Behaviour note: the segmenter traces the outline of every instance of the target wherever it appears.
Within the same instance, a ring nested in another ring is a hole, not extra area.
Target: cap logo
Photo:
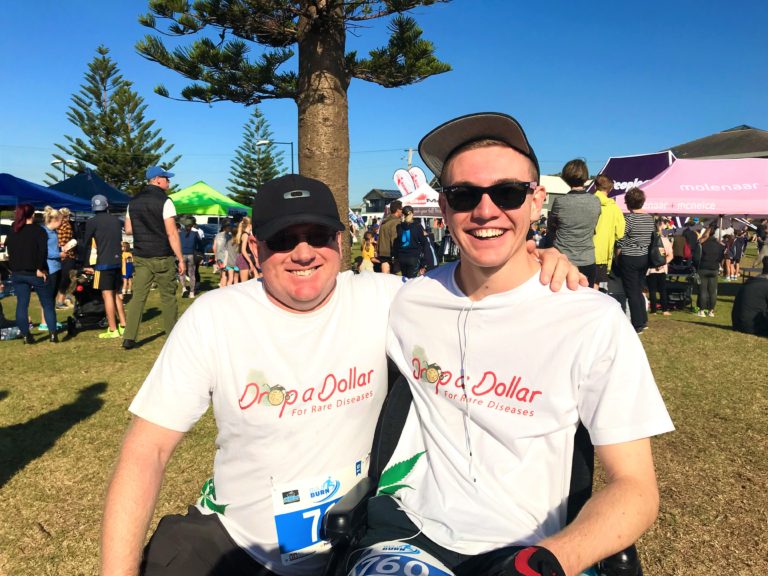
[[[305,190],[293,190],[283,194],[284,199],[306,198],[310,196],[310,192]]]

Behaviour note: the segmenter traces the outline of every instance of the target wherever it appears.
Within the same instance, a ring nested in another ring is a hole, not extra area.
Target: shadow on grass
[[[165,335],[164,331],[159,332],[153,335],[137,341],[135,347],[137,348],[147,344]]]
[[[151,307],[143,311],[142,318],[142,322],[148,321],[160,316],[161,312],[159,308],[155,307]]]
[[[699,317],[694,318],[696,319],[692,318],[687,320],[683,319],[674,319],[671,321],[676,322],[694,324],[706,328],[711,328],[725,330],[729,332],[734,332],[734,331],[731,325],[726,325],[709,323],[705,322],[697,321]]]
[[[9,394],[10,393],[6,390],[0,390],[0,401],[4,400]]]
[[[16,424],[0,428],[0,488],[28,464],[41,456],[51,448],[61,436],[78,423],[87,419],[98,411],[104,405],[104,400],[99,397],[107,389],[107,383],[100,382],[81,389],[76,400],[21,424]]]

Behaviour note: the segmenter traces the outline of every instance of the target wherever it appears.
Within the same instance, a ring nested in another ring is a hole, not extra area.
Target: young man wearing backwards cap
[[[307,575],[321,572],[329,545],[319,539],[320,519],[326,510],[366,473],[375,423],[387,390],[387,362],[384,350],[389,304],[403,280],[389,275],[340,273],[342,225],[331,191],[321,181],[290,174],[268,182],[260,190],[253,204],[253,225],[262,277],[204,294],[183,314],[130,408],[134,414],[107,494],[102,537],[102,575],[136,574],[145,537],[168,460],[181,439],[212,403],[218,430],[213,477],[205,483],[196,505],[187,514],[163,517],[145,551],[140,573],[148,575]],[[552,287],[569,274],[569,283],[576,286],[576,271],[553,253],[546,280],[557,263]],[[368,309],[374,328],[364,340],[359,337],[359,310]]]
[[[352,573],[359,576],[413,562],[428,564],[430,574],[574,576],[598,561],[632,544],[656,517],[659,499],[648,437],[673,430],[641,344],[620,308],[610,297],[593,290],[551,292],[538,283],[539,263],[524,247],[530,222],[538,220],[546,192],[540,185],[537,158],[517,120],[504,114],[482,113],[456,118],[434,129],[419,143],[420,156],[442,183],[439,202],[445,221],[460,249],[460,260],[407,283],[399,292],[391,309],[387,353],[408,381],[414,399],[402,435],[379,485],[379,496],[369,501],[368,532],[359,547],[367,547]],[[580,421],[584,424],[606,471],[606,486],[594,494],[571,524],[565,524],[575,433]],[[434,324],[451,328],[440,331],[428,330]],[[540,337],[531,339],[532,327]]]

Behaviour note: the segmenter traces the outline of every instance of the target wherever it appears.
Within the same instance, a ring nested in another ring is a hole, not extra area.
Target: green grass
[[[687,312],[674,312],[671,317],[653,316],[642,341],[678,431],[653,440],[662,501],[661,517],[639,544],[647,576],[716,574],[745,575],[768,574],[768,463],[766,377],[768,370],[768,350],[766,339],[735,333],[729,329],[733,287],[722,283],[716,318],[699,318]],[[87,331],[56,346],[43,341],[29,347],[18,341],[0,342],[0,495],[4,508],[0,525],[0,575],[72,575],[97,573],[100,518],[105,488],[130,416],[126,409],[160,350],[165,338],[150,338],[162,331],[157,292],[152,292],[145,311],[153,317],[142,324],[139,339],[149,339],[140,348],[129,351],[120,350],[120,340],[98,340],[98,331]],[[181,511],[194,500],[202,483],[210,474],[214,450],[215,425],[209,413],[185,439],[171,462],[155,516]],[[13,297],[0,301],[10,317],[16,307]],[[33,297],[32,317],[40,317]],[[182,311],[190,301],[180,299]]]

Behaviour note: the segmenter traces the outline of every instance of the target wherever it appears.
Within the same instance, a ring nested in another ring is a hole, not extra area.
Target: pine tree
[[[226,188],[232,193],[235,200],[248,206],[252,204],[255,195],[262,184],[278,176],[283,172],[282,151],[276,152],[275,145],[271,143],[272,137],[268,122],[256,106],[251,117],[244,127],[243,142],[237,150],[233,162],[230,181],[233,185]],[[263,144],[259,145],[258,142],[270,142]]]
[[[145,57],[179,73],[193,82],[180,92],[183,99],[200,102],[232,101],[252,105],[268,99],[289,98],[297,102],[299,173],[324,181],[333,190],[342,220],[346,223],[348,208],[349,131],[347,90],[352,79],[358,78],[388,87],[400,87],[421,81],[433,75],[449,71],[451,67],[435,58],[433,44],[421,38],[422,32],[413,18],[405,15],[409,10],[449,0],[244,0],[179,2],[175,0],[149,0],[150,13],[140,17],[140,23],[165,35],[183,37],[198,36],[190,45],[179,45],[169,51],[158,36],[147,36],[137,44],[137,50]],[[368,21],[394,16],[389,25],[390,38],[386,46],[370,52],[368,59],[346,51],[347,32],[358,33]],[[298,47],[297,70],[279,72],[279,68],[294,57],[293,44]],[[250,57],[254,45],[262,47],[261,54],[255,58]],[[169,97],[167,89],[158,85],[155,92]]]
[[[89,164],[105,181],[130,194],[136,193],[142,187],[146,167],[160,164],[160,160],[171,151],[174,145],[166,145],[166,141],[160,136],[160,129],[153,129],[154,120],[147,120],[144,115],[147,107],[143,100],[132,88],[132,84],[121,75],[115,62],[108,56],[109,50],[103,46],[99,46],[96,57],[89,65],[80,92],[72,96],[72,103],[67,114],[69,121],[82,131],[84,137],[64,136],[68,144],[55,144],[62,154],[54,154],[55,159],[73,158],[78,162],[77,171],[82,171]],[[167,170],[179,160],[180,155],[162,163]],[[47,173],[49,185],[59,180],[59,174]]]

